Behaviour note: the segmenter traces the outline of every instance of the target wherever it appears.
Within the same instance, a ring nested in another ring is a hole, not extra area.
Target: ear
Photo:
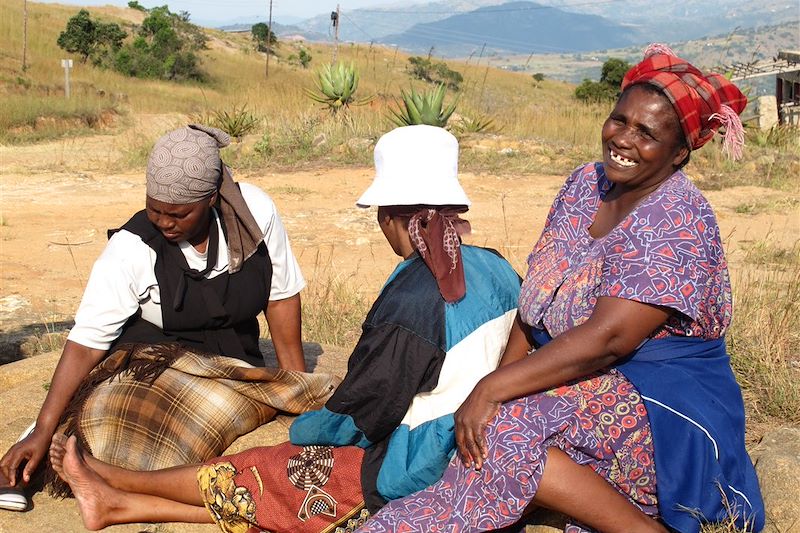
[[[673,167],[677,169],[685,161],[688,156],[690,152],[687,146],[684,143],[677,152],[673,160]]]
[[[209,204],[208,202],[209,207],[213,207],[217,203],[218,195],[218,191],[214,191],[209,198]]]

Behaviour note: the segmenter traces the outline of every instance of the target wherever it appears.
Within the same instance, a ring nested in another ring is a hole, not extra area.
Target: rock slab
[[[751,454],[759,480],[766,509],[766,526],[763,533],[800,533],[800,471],[800,428],[792,428],[786,427],[766,434]]]

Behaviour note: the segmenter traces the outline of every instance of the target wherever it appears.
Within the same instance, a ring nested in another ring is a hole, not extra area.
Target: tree
[[[268,52],[278,42],[277,38],[266,23],[261,22],[256,24],[251,27],[251,33],[253,38],[256,43],[256,47],[259,52]],[[269,41],[269,47],[267,44]]]
[[[597,102],[613,100],[619,96],[620,92],[620,87],[625,74],[631,67],[629,63],[623,60],[616,58],[610,58],[604,62],[602,67],[600,81],[595,81],[588,79],[584,79],[580,85],[575,89],[575,96],[578,100]]]
[[[93,20],[87,10],[82,9],[68,20],[66,28],[59,36],[57,40],[58,46],[68,52],[77,54],[81,56],[81,61],[85,63],[90,57],[95,65],[105,64],[111,56],[119,50],[128,34],[116,23],[105,23]]]
[[[625,73],[632,67],[628,62],[618,58],[610,58],[603,63],[600,81],[605,83],[613,87],[619,88],[623,80]]]
[[[137,35],[133,42],[124,46],[114,57],[114,69],[127,75],[145,78],[157,78],[173,80],[204,80],[204,74],[200,68],[196,51],[205,48],[206,39],[202,31],[188,21],[185,15],[171,13],[166,5],[148,10],[148,16],[144,19]]]
[[[139,11],[145,12],[148,10],[143,6],[136,0],[133,0],[128,2],[128,7]]]
[[[79,12],[68,20],[66,28],[59,36],[57,40],[58,46],[68,52],[77,54],[81,56],[81,61],[85,63],[92,51],[95,41],[95,25],[90,16],[89,12],[82,8]]]

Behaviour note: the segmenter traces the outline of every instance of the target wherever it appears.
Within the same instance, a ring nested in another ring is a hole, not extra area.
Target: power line
[[[343,12],[339,14],[348,20],[351,24],[365,35],[371,40],[369,41],[376,41],[379,40],[373,37],[367,32],[357,24],[348,16],[344,13]]]

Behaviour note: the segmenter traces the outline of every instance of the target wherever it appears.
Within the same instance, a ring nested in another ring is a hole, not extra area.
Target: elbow
[[[616,333],[609,336],[606,340],[604,348],[604,356],[609,359],[610,363],[615,363],[629,356],[637,347],[630,339],[619,333]]]

